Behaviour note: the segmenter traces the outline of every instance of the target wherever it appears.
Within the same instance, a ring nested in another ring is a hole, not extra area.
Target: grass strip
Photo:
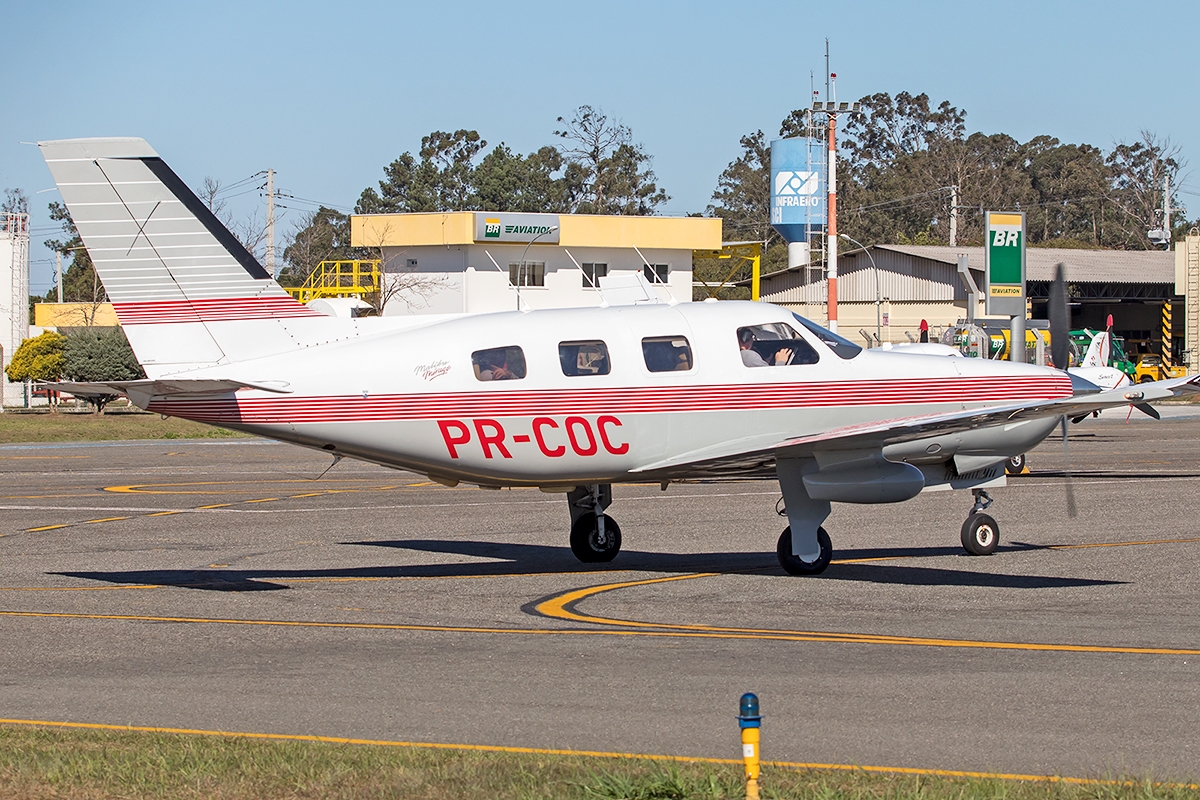
[[[0,415],[0,444],[165,439],[216,438],[254,438],[247,434],[172,417],[164,418],[156,414],[128,412],[112,412],[104,414],[74,413],[22,413],[6,412]]]
[[[740,765],[483,751],[442,747],[406,747],[269,740],[238,737],[5,725],[0,726],[0,797],[106,800],[110,798],[214,798],[221,800],[260,798],[420,798],[430,800],[593,800],[597,798],[648,800],[745,797]],[[797,769],[765,766],[762,780],[763,798],[886,798],[890,800],[961,798],[1131,800],[1149,798],[1196,798],[1196,787],[1157,785],[1147,780],[1075,783],[933,776],[880,772]]]

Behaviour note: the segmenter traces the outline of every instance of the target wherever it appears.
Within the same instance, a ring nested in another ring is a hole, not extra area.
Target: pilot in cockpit
[[[738,336],[743,364],[749,367],[759,367],[788,364],[793,355],[793,349],[786,347],[781,347],[772,354],[772,361],[768,362],[754,347],[757,338],[753,327],[739,328]]]

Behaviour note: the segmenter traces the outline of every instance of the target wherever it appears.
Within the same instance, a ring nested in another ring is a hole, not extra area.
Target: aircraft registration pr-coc
[[[1005,485],[1004,461],[1037,445],[1064,419],[1198,390],[1192,377],[1107,390],[1051,367],[915,352],[866,350],[779,306],[758,302],[608,304],[601,307],[444,316],[341,318],[325,316],[294,300],[142,139],[114,138],[40,142],[41,150],[147,379],[60,387],[78,394],[123,394],[144,409],[226,427],[424,475],[447,485],[532,486],[566,496],[572,552],[583,562],[610,562],[621,548],[621,530],[609,512],[613,484],[712,478],[778,479],[789,523],[777,541],[778,560],[789,574],[820,574],[833,556],[831,540],[822,526],[833,502],[893,503],[933,490],[970,489],[975,502],[960,531],[968,553],[991,554],[1000,538],[987,490]]]

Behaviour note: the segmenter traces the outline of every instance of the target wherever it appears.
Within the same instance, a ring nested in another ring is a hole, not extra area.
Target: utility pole
[[[827,287],[828,329],[836,334],[838,330],[837,287],[837,254],[838,242],[836,208],[836,113],[829,113],[828,118],[828,217],[827,240]]]
[[[1163,230],[1166,247],[1169,252],[1172,248],[1170,192],[1170,176],[1167,172],[1164,176],[1163,226]]]
[[[836,74],[828,71],[828,40],[826,40],[827,84],[827,100],[823,103],[818,101],[813,103],[812,112],[824,112],[827,116],[828,155],[827,160],[827,220],[826,243],[827,281],[827,311],[828,329],[836,333],[838,329],[837,286],[838,275],[837,256],[838,244],[836,194],[836,137],[837,117],[838,113],[857,113],[861,110],[858,102],[836,102]],[[832,89],[833,99],[828,99]]]
[[[57,300],[58,304],[63,304],[63,287],[62,264],[62,255],[61,251],[56,251],[56,272],[57,294]]]
[[[273,278],[275,275],[275,234],[274,230],[275,220],[275,206],[274,173],[273,169],[267,169],[267,240],[266,249],[267,271]]]
[[[956,247],[958,216],[958,193],[959,187],[955,185],[950,187],[951,193],[951,200],[949,218],[949,247]]]

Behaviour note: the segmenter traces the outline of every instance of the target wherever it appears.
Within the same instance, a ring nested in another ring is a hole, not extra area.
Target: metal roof
[[[1055,265],[1065,262],[1067,280],[1073,283],[1150,283],[1173,284],[1175,279],[1175,253],[1168,251],[1133,251],[1044,248],[1031,247],[1026,250],[1027,281],[1053,281]],[[912,245],[875,245],[874,249],[891,251],[948,264],[957,264],[958,254],[968,255],[970,269],[982,272],[984,268],[984,251],[982,247],[955,247]]]

